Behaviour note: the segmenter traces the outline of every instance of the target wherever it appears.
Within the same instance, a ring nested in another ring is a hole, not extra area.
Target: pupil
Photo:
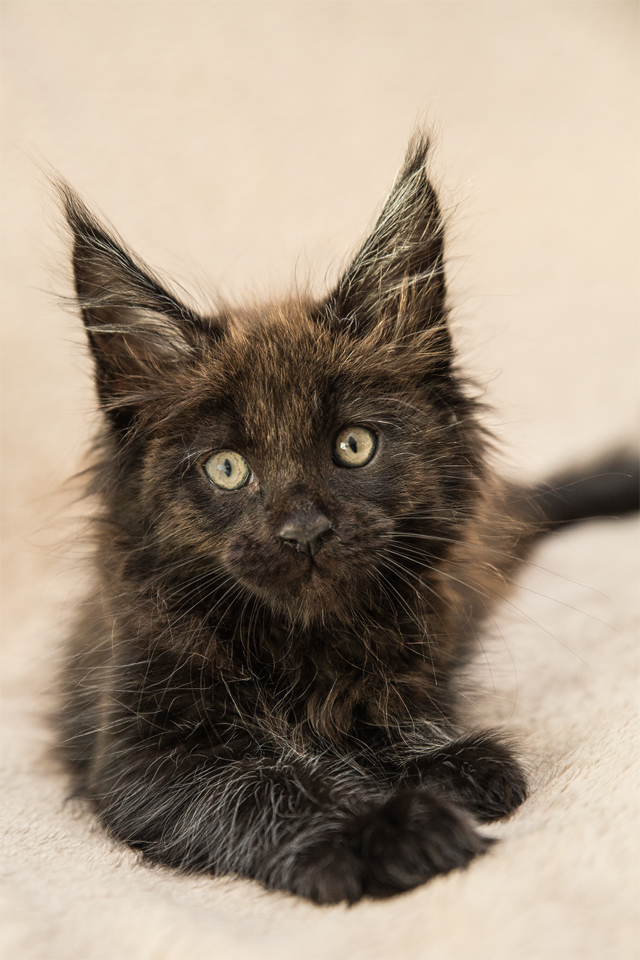
[[[355,437],[351,434],[348,439],[348,444],[351,450],[354,454],[358,452],[358,446]]]
[[[230,477],[232,473],[232,464],[228,458],[224,460],[223,471],[227,477]]]

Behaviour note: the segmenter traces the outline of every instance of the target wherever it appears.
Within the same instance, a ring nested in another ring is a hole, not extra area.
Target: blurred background
[[[85,574],[67,519],[82,511],[62,485],[78,469],[98,419],[80,320],[59,299],[71,293],[67,242],[46,172],[62,173],[152,267],[186,286],[205,305],[218,292],[236,299],[285,293],[296,283],[321,292],[336,276],[376,217],[416,125],[433,132],[432,172],[447,216],[450,289],[461,364],[481,385],[509,472],[534,477],[636,434],[638,403],[638,5],[634,2],[521,2],[482,0],[451,2],[202,2],[195,0],[28,2],[2,3],[2,147],[3,473],[5,682],[11,686],[5,729],[14,852],[12,881],[22,957],[210,957],[209,941],[173,952],[164,943],[168,910],[181,938],[193,923],[254,923],[245,888],[135,872],[135,857],[108,846],[85,818],[72,821],[64,804],[66,780],[50,776],[40,745],[47,743],[46,700],[66,616]],[[526,880],[519,858],[488,887],[481,873],[451,877],[396,904],[417,938],[407,957],[611,957],[610,939],[594,936],[603,905],[634,896],[626,880],[612,899],[597,858],[585,873],[582,844],[610,820],[607,814],[592,806],[565,875],[529,825],[529,852],[540,851],[540,869]],[[607,610],[548,631],[522,628],[512,647],[524,665],[492,671],[520,677],[520,715],[567,772],[587,710],[603,731],[622,713],[614,695],[634,672],[617,650],[628,627],[597,633]],[[574,532],[547,552],[569,602],[529,617],[546,625],[591,607],[595,595],[579,589],[585,580],[622,599],[616,610],[626,611],[634,576],[635,527]],[[389,914],[372,904],[364,927],[356,910],[346,915],[332,956],[383,956]],[[337,915],[281,904],[286,927],[297,921],[303,943],[330,929]],[[600,845],[617,868],[630,851],[625,810],[615,844]],[[565,776],[558,780],[558,829],[564,838],[577,817],[565,814]],[[141,926],[138,892],[164,883],[163,891]],[[590,768],[617,782],[605,762],[623,736],[606,743]],[[527,574],[533,598],[548,597],[549,584],[533,566]],[[473,938],[458,921],[456,892],[475,882],[463,913]],[[429,912],[429,938],[409,920],[418,901]],[[137,929],[156,931],[156,947],[131,947]],[[586,694],[571,678],[583,665],[594,682]],[[446,951],[437,937],[459,929],[460,942]],[[575,720],[557,721],[559,705],[575,703]],[[578,939],[562,947],[554,918]],[[510,946],[491,940],[512,922]],[[568,732],[563,755],[555,745],[563,722]],[[71,949],[68,936],[83,928],[85,941]],[[572,655],[576,644],[589,641],[592,654]],[[474,933],[482,928],[492,946],[478,947]],[[574,902],[586,904],[579,925],[573,921]],[[99,896],[90,885],[106,863]],[[39,942],[24,947],[38,918]],[[226,943],[219,956],[246,956]],[[615,913],[609,930],[627,930]],[[124,863],[132,871],[123,896]],[[546,864],[560,872],[549,884]],[[285,956],[278,941],[269,956]]]

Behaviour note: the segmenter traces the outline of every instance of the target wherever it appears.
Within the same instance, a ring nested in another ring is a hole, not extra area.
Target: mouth
[[[297,594],[300,589],[322,578],[314,557],[303,552],[283,551],[278,556],[242,558],[228,558],[227,563],[230,570],[238,580],[255,593],[265,599],[286,594]]]
[[[290,613],[292,609],[304,609],[310,615],[327,615],[343,609],[357,587],[369,582],[367,574],[371,566],[371,548],[352,544],[348,550],[337,548],[338,536],[334,536],[322,549],[306,550],[281,542],[277,550],[271,544],[249,541],[233,544],[224,557],[225,566],[241,584],[256,597],[279,611]]]

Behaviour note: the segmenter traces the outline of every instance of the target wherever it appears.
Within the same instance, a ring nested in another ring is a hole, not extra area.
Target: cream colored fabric
[[[633,3],[480,3],[20,2],[3,4],[4,626],[4,771],[5,953],[6,960],[307,960],[484,960],[628,960],[638,956],[637,638],[637,520],[594,522],[550,539],[539,550],[483,640],[470,709],[477,723],[501,723],[522,736],[533,796],[512,820],[489,830],[504,841],[470,867],[392,901],[322,909],[235,879],[186,878],[140,865],[132,852],[109,841],[87,811],[66,801],[66,780],[50,753],[47,721],[65,626],[88,576],[76,538],[82,509],[61,485],[78,468],[97,417],[79,322],[57,302],[69,289],[65,244],[41,168],[51,164],[104,212],[145,259],[189,286],[201,302],[214,294],[260,295],[333,278],[380,205],[416,122],[436,129],[433,167],[450,220],[450,267],[458,337],[466,368],[478,375],[497,411],[492,418],[510,471],[531,477],[633,434],[637,409],[637,6]]]

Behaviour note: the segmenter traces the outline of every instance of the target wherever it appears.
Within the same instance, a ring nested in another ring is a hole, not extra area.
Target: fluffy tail
[[[585,519],[603,517],[616,517],[638,511],[640,507],[640,456],[630,450],[618,450],[583,468],[570,470],[555,477],[536,488],[532,501],[541,516],[542,534]]]

